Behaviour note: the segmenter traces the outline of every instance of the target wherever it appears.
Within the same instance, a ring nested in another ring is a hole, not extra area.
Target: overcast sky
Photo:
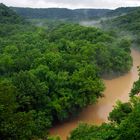
[[[69,8],[73,9],[78,8],[108,8],[113,9],[118,7],[135,6],[140,6],[140,0],[0,0],[0,3],[3,3],[7,5],[8,6],[25,7],[42,8],[54,7],[65,8]]]

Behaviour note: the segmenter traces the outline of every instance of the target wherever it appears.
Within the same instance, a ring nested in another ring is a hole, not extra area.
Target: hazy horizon
[[[140,6],[140,0],[113,0],[115,1],[109,0],[78,0],[72,1],[74,0],[24,0],[20,1],[16,0],[0,0],[0,3],[2,3],[8,6],[15,7],[21,7],[26,8],[24,7],[33,8],[60,8],[77,9],[115,9],[121,7],[135,7]]]

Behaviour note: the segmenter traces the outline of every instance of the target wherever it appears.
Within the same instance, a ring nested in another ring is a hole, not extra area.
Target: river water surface
[[[98,125],[104,122],[107,122],[107,118],[109,113],[112,110],[113,106],[117,100],[122,100],[120,101],[124,102],[129,100],[129,93],[132,87],[134,80],[135,82],[138,78],[137,66],[139,66],[140,64],[140,52],[136,50],[132,49],[133,65],[133,66],[130,72],[120,77],[112,79],[113,80],[104,80],[105,86],[106,86],[106,90],[104,92],[105,97],[100,99],[96,105],[91,105],[84,109],[83,110],[79,115],[79,116],[74,119],[64,123],[58,125],[54,127],[50,130],[50,134],[53,135],[58,135],[63,139],[61,140],[66,140],[66,137],[69,135],[70,131],[77,127],[78,123],[81,122],[85,122],[91,124],[96,124]]]

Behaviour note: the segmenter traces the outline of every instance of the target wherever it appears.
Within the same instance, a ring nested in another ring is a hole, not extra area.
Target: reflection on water
[[[133,49],[132,48],[133,65],[132,70],[127,74],[126,74],[123,76],[110,80],[104,80],[105,86],[106,84],[106,89],[104,92],[105,97],[101,99],[99,99],[99,102],[95,105],[91,105],[84,109],[83,110],[79,115],[78,117],[68,122],[61,124],[58,125],[54,127],[50,130],[50,134],[53,135],[60,135],[62,139],[62,140],[66,140],[66,138],[69,134],[71,130],[75,128],[78,124],[80,122],[85,122],[91,124],[97,124],[97,125],[107,121],[107,118],[110,111],[112,110],[113,106],[117,100],[120,100],[124,102],[129,100],[129,94],[128,94],[130,91],[134,81],[136,81],[138,78],[137,66],[139,66],[140,64],[140,52],[137,51]]]

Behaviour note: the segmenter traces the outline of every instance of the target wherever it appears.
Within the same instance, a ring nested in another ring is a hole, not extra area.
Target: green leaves
[[[76,129],[72,131],[70,137],[69,136],[68,140],[110,140],[108,139],[112,140],[117,136],[117,132],[114,126],[113,125],[105,124],[105,123],[100,126],[97,126],[85,124],[79,124],[79,125]]]
[[[110,121],[118,123],[118,124],[122,122],[121,121],[125,119],[125,117],[126,119],[130,112],[131,114],[132,111],[132,107],[130,103],[121,103],[119,100],[116,104],[116,105],[112,111],[112,112],[109,113],[109,118],[108,118]]]
[[[37,136],[41,137],[45,136],[44,130],[49,129],[53,123],[66,120],[73,115],[77,115],[80,110],[90,104],[96,103],[98,99],[103,96],[104,86],[100,76],[104,74],[110,74],[114,72],[120,72],[120,73],[129,71],[131,66],[131,60],[130,53],[128,50],[129,46],[129,42],[122,41],[119,47],[115,44],[117,44],[116,38],[108,33],[104,32],[99,29],[89,27],[85,27],[75,24],[67,24],[55,25],[55,27],[46,30],[42,28],[18,24],[16,25],[12,22],[9,24],[1,24],[0,33],[0,79],[2,83],[0,82],[0,124],[0,134],[3,139],[10,139],[12,138],[16,140],[21,139],[30,139]],[[108,132],[101,136],[99,138],[105,137],[110,139],[115,135],[114,129],[110,133]],[[106,125],[100,129],[105,132]],[[5,78],[8,83],[3,84]],[[109,126],[109,130],[115,126]],[[96,131],[99,128],[95,127]],[[112,118],[114,118],[114,113]],[[98,136],[94,137],[98,138]]]
[[[130,96],[131,97],[132,97],[139,94],[140,92],[140,77],[135,83],[134,81],[133,88],[131,89]]]

